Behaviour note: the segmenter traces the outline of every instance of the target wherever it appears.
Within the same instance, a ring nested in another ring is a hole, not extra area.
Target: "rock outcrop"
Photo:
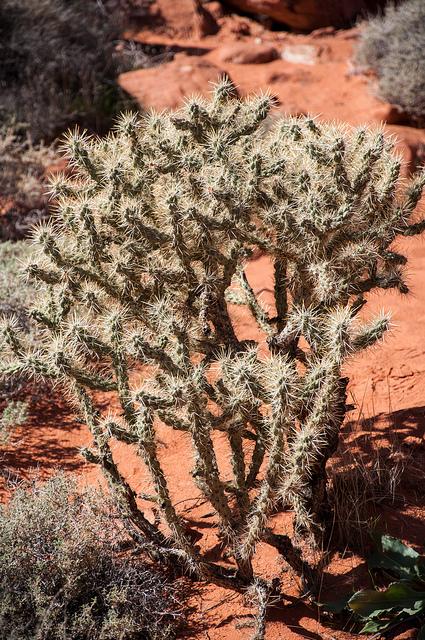
[[[184,52],[176,55],[173,61],[163,64],[159,67],[155,67],[128,72],[120,75],[119,82],[121,87],[141,104],[146,109],[152,108],[160,111],[166,109],[173,109],[181,106],[185,97],[195,94],[207,96],[211,89],[211,84],[217,81],[224,73],[218,66],[202,57],[186,55]]]
[[[386,3],[382,0],[227,0],[227,4],[249,13],[265,15],[294,29],[304,31],[309,31],[319,28],[329,26],[341,27],[346,26],[361,14],[367,14]]]
[[[220,47],[218,56],[219,60],[226,63],[241,64],[262,64],[270,62],[279,58],[279,54],[276,48],[272,46],[263,44],[251,44],[235,43]]]

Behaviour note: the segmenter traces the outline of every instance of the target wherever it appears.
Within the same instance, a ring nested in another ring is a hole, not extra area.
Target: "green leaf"
[[[372,554],[368,559],[369,568],[376,569],[385,569],[390,571],[401,578],[416,578],[420,576],[422,567],[420,561],[424,559],[413,549],[404,544],[399,539],[386,535],[382,535],[378,543],[381,548]]]
[[[393,609],[402,609],[413,613],[425,608],[425,592],[420,592],[415,590],[406,582],[397,582],[391,584],[387,589],[382,591],[368,590],[359,591],[352,596],[348,602],[348,606],[358,615],[365,618],[378,616],[383,613],[389,612]]]
[[[384,620],[374,619],[368,621],[362,628],[359,633],[363,634],[364,633],[375,633],[380,632],[384,630],[391,624],[392,624],[393,620]]]
[[[322,608],[326,611],[331,613],[338,614],[342,612],[346,608],[351,597],[351,595],[349,594],[338,600],[332,602],[326,603],[319,603],[318,606]]]
[[[388,614],[383,618],[369,619],[359,633],[374,633],[381,632],[387,629],[392,625],[396,625],[400,624],[405,620],[409,618],[412,614],[410,610],[403,610],[394,615]],[[417,612],[413,612],[413,616],[414,614]]]

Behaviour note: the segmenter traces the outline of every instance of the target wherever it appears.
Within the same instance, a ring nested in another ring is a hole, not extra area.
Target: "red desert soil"
[[[214,6],[218,33],[206,36],[198,21],[190,33],[192,41],[179,37],[177,26],[171,34],[145,31],[133,36],[144,42],[177,44],[185,51],[190,46],[207,50],[203,57],[179,53],[174,61],[157,68],[132,72],[121,76],[121,83],[146,105],[164,108],[181,104],[184,92],[194,90],[205,92],[216,69],[228,72],[242,94],[269,88],[279,98],[279,111],[294,113],[308,112],[326,119],[337,119],[353,124],[397,120],[392,109],[369,94],[369,78],[353,72],[350,59],[357,30],[335,32],[327,30],[307,36],[268,31],[248,18],[221,16],[218,3],[209,3]],[[394,327],[384,344],[347,364],[346,371],[351,380],[349,390],[356,408],[348,416],[339,456],[348,442],[355,456],[370,455],[372,450],[384,457],[394,451],[406,468],[401,488],[402,500],[393,507],[381,507],[382,518],[389,532],[417,545],[423,545],[425,458],[425,346],[423,324],[425,313],[425,245],[423,239],[414,238],[399,244],[409,257],[409,282],[412,292],[407,298],[392,292],[373,295],[366,309],[366,315],[382,308],[392,310]],[[9,481],[30,477],[36,469],[43,478],[52,475],[58,467],[77,475],[82,483],[95,483],[101,479],[97,467],[84,462],[77,451],[91,441],[87,428],[79,422],[59,391],[51,393],[33,389],[30,420],[24,426],[17,428],[11,443],[2,447],[0,454],[0,487],[6,499]],[[291,640],[297,638],[349,640],[358,636],[323,625],[315,608],[296,599],[299,593],[297,581],[287,570],[271,547],[261,543],[256,556],[256,569],[266,577],[281,572],[282,588],[287,597],[270,612],[266,640]],[[172,494],[189,526],[200,533],[199,545],[215,559],[217,539],[214,518],[208,505],[197,500],[198,494],[189,474],[191,460],[185,435],[158,425],[161,459],[171,481]],[[240,596],[217,587],[200,585],[193,599],[192,630],[185,636],[201,640],[246,640],[252,633],[252,628],[244,626],[252,612]],[[338,598],[343,592],[366,583],[362,557],[347,552],[337,554],[324,575],[322,598]],[[406,174],[420,160],[425,148],[425,132],[391,124],[387,128],[400,136]],[[265,306],[272,303],[272,274],[267,258],[259,257],[247,265],[248,278]],[[121,468],[136,490],[150,493],[147,475],[134,453],[125,445],[116,445],[116,452]],[[240,335],[253,337],[254,328],[249,316],[238,308],[233,311],[233,319]],[[272,522],[275,530],[283,533],[290,529],[290,514],[277,514]],[[216,443],[223,474],[229,468],[226,444],[218,435]],[[241,44],[249,50],[248,60],[252,61],[254,44],[261,62],[241,64]],[[113,400],[105,395],[99,398],[106,408]],[[152,515],[150,503],[145,503],[146,514]],[[178,64],[191,68],[179,71]],[[206,31],[214,32],[210,25]]]

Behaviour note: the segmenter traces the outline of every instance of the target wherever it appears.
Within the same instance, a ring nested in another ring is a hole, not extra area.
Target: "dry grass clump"
[[[52,138],[71,123],[78,122],[98,131],[109,127],[118,110],[122,107],[122,97],[115,81],[116,73],[114,54],[115,40],[119,37],[122,24],[122,3],[112,0],[2,0],[0,8],[0,58],[2,62],[0,73],[0,118],[7,122],[12,117],[28,125],[33,139]]]
[[[370,541],[370,534],[379,520],[379,506],[385,504],[394,504],[399,498],[397,490],[403,475],[405,464],[395,449],[385,456],[371,446],[374,455],[365,456],[362,452],[355,454],[348,446],[342,453],[339,459],[329,465],[329,498],[333,508],[334,527],[333,538],[337,544],[355,550],[363,551]]]
[[[18,488],[9,504],[0,510],[0,637],[21,640],[161,640],[174,638],[182,617],[175,587],[158,572],[138,559],[130,559],[119,551],[118,543],[123,541],[122,532],[118,533],[105,510],[105,497],[93,491],[76,492],[76,484],[62,475],[42,484]]]
[[[372,18],[366,23],[361,35],[360,43],[357,53],[357,62],[362,66],[373,71],[377,78],[377,89],[379,96],[410,116],[421,126],[425,118],[425,60],[423,53],[425,46],[425,3],[421,0],[408,0],[396,5],[391,3],[385,8],[385,13]]]

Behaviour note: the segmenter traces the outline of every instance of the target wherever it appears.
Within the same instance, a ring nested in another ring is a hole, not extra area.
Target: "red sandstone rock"
[[[251,44],[236,43],[221,47],[218,52],[218,60],[225,62],[236,64],[259,64],[271,62],[279,57],[278,53],[275,47],[263,44]]]
[[[371,118],[376,121],[382,120],[381,121],[390,125],[398,125],[406,120],[406,116],[397,109],[392,105],[388,103],[383,102],[375,107],[371,113]]]
[[[223,17],[224,11],[223,5],[218,0],[215,0],[208,2],[206,9],[212,15],[215,20],[218,20]]]
[[[414,640],[416,639],[418,634],[418,629],[416,628],[412,628],[414,629],[409,629],[399,633],[394,636],[394,640]]]
[[[211,83],[216,82],[223,73],[219,67],[201,57],[191,56],[182,53],[176,55],[173,61],[154,68],[142,69],[121,74],[119,78],[119,83],[122,88],[137,100],[144,109],[153,108],[157,110],[170,109],[180,107],[185,97],[195,94],[207,95],[211,89]]]
[[[143,13],[137,12],[133,12],[133,17],[137,23],[139,21],[143,29],[150,33],[154,33],[171,38],[184,39],[192,38],[197,39],[217,32],[218,26],[215,19],[211,13],[201,4],[200,0],[155,0],[143,9]]]
[[[342,27],[347,25],[359,14],[369,12],[384,4],[383,0],[261,0],[227,0],[227,4],[232,5],[247,12],[266,15],[297,30],[308,31],[328,26]]]
[[[252,33],[253,23],[259,29],[259,25],[239,16],[225,16],[220,22],[220,30],[216,35],[194,40],[167,39],[168,44],[175,43],[180,46],[204,48],[206,52],[202,57],[177,54],[174,61],[151,69],[142,69],[120,75],[120,85],[140,102],[142,108],[156,107],[160,109],[180,106],[186,93],[199,93],[206,95],[210,89],[210,83],[223,73],[228,74],[242,96],[269,89],[276,98],[281,112],[295,114],[310,113],[324,120],[345,121],[352,125],[385,123],[393,125],[397,120],[391,106],[384,103],[371,92],[369,79],[361,73],[352,73],[350,62],[358,33],[357,29],[327,33],[317,36],[262,31],[259,35]],[[268,47],[277,51],[278,57],[266,64],[238,63],[232,53],[262,50]],[[138,33],[134,38],[143,42],[158,43],[159,35],[152,32],[150,41],[145,33]],[[405,149],[407,163],[412,161],[409,150]],[[246,25],[246,30],[235,29],[235,25]]]

